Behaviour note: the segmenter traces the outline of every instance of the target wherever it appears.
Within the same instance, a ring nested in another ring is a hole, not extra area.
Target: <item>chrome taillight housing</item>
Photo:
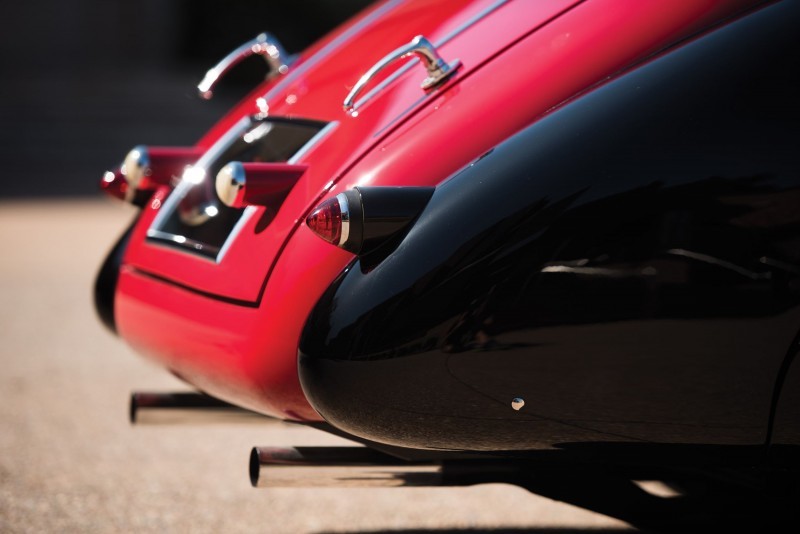
[[[101,188],[112,196],[137,204],[141,202],[142,197],[149,197],[158,186],[172,186],[179,180],[185,169],[197,160],[203,153],[202,149],[195,147],[151,147],[140,145],[129,151],[119,169],[115,171],[106,171],[101,182]]]
[[[434,187],[355,187],[323,202],[306,218],[306,224],[316,235],[328,242],[353,253],[361,255],[376,250],[406,229],[426,206],[434,191]]]
[[[281,163],[246,163],[235,161],[227,164],[219,171],[216,177],[215,186],[218,198],[226,205],[235,208],[243,208],[250,205],[268,206],[278,208],[289,192],[308,168],[304,165]]]

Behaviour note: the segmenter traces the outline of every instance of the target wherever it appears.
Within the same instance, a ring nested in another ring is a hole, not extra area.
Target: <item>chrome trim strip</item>
[[[294,154],[286,163],[295,164],[302,158],[325,137],[339,125],[339,121],[332,121],[325,126]]]
[[[258,207],[254,206],[248,206],[234,226],[216,256],[215,261],[217,264],[221,263],[227,252],[234,242],[239,234]],[[325,126],[316,134],[286,162],[290,164],[294,164],[303,157],[325,137],[333,131],[338,125],[339,121],[333,121]]]
[[[216,248],[198,241],[181,236],[158,230],[148,230],[147,237],[158,239],[156,242],[164,246],[169,246],[169,250],[181,250],[185,252],[192,248],[198,251],[211,248],[212,249]],[[172,242],[181,245],[181,248],[174,248],[168,245],[167,242]],[[197,256],[208,261],[213,261],[212,258],[205,256]]]
[[[439,40],[434,43],[434,47],[438,49],[499,8],[511,0],[498,0],[498,1],[484,9]],[[418,63],[419,59],[413,59],[388,77],[374,88],[368,92],[360,99],[353,104],[352,108],[348,110],[348,114],[356,111],[377,94],[382,91],[390,84],[394,82],[400,77],[410,70]]]
[[[235,224],[219,251],[215,258],[215,263],[220,264],[232,244],[245,225],[257,210],[259,208],[255,206],[247,206],[237,222]]]
[[[348,241],[350,230],[350,217],[349,204],[345,193],[340,193],[335,197],[339,203],[341,216],[341,232],[339,241],[337,245],[341,247]]]

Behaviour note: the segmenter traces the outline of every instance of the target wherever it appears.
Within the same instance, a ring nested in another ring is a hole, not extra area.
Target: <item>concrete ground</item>
[[[247,458],[252,445],[285,446],[339,444],[343,441],[314,430],[281,424],[210,426],[130,426],[127,417],[129,391],[135,389],[168,390],[187,389],[163,370],[150,366],[100,326],[91,306],[91,284],[105,253],[135,212],[128,206],[103,199],[59,201],[0,201],[0,493],[0,532],[388,532],[547,532],[620,531],[629,528],[623,523],[502,484],[467,488],[331,489],[251,489],[247,475]]]

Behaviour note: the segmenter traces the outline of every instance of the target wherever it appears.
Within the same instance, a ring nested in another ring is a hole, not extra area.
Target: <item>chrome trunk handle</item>
[[[207,72],[197,87],[200,98],[209,99],[213,96],[213,88],[219,79],[242,60],[254,54],[261,55],[267,63],[270,70],[267,76],[272,77],[287,73],[289,69],[288,55],[278,40],[272,35],[268,33],[262,33],[253,39],[243,44],[231,52]]]
[[[460,67],[461,63],[458,59],[448,63],[441,58],[433,44],[422,35],[418,35],[409,43],[395,50],[387,55],[370,68],[358,81],[343,102],[344,110],[350,112],[355,111],[355,99],[375,75],[390,64],[394,62],[412,55],[416,56],[421,60],[427,71],[427,76],[420,85],[423,90],[429,90],[443,82]]]

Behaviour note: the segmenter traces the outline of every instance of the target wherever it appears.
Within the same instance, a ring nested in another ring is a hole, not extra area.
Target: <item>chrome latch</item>
[[[290,62],[286,52],[278,40],[272,35],[268,33],[261,33],[256,38],[241,45],[226,56],[217,64],[209,70],[197,87],[200,97],[204,99],[210,99],[213,95],[213,88],[219,79],[233,67],[244,59],[255,54],[262,56],[268,65],[269,69],[268,78],[288,73]]]
[[[441,58],[433,44],[422,35],[418,35],[410,43],[391,52],[379,61],[362,76],[344,100],[343,104],[344,110],[350,112],[355,110],[355,99],[375,75],[390,64],[394,62],[412,55],[416,56],[421,60],[427,71],[427,77],[421,82],[421,88],[427,91],[442,83],[462,65],[458,59],[448,63]]]

